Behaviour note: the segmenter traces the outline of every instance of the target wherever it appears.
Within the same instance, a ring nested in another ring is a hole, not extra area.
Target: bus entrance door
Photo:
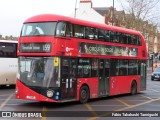
[[[99,87],[98,85],[99,89],[99,96],[104,96],[109,95],[109,60],[107,59],[99,59],[99,65],[98,63],[99,67],[98,65],[99,70],[99,74],[98,72],[99,75],[98,77],[99,79]]]
[[[76,97],[76,88],[77,84],[76,73],[77,68],[76,70],[76,59],[72,58],[62,58],[61,63],[61,82],[60,86],[61,90],[61,99],[64,100],[75,99]]]

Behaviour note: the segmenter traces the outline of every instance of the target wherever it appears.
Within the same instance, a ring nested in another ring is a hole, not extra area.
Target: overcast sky
[[[76,0],[0,0],[0,34],[4,36],[7,35],[19,36],[23,22],[23,21],[32,16],[40,14],[52,14],[69,15],[74,12]],[[108,7],[112,6],[112,1],[114,0],[92,0],[94,8],[95,7]],[[118,9],[120,9],[120,5],[117,1],[119,0],[115,0],[115,7]],[[77,0],[77,8],[78,8],[80,0]]]

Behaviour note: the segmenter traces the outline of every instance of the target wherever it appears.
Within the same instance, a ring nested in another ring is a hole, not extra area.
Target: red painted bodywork
[[[97,98],[98,96],[98,78],[78,78],[77,84],[78,82],[77,87],[77,100],[79,100],[79,95],[81,86],[83,85],[87,85],[89,87],[90,93],[90,98]]]
[[[31,100],[38,101],[54,102],[58,102],[55,100],[53,100],[42,95],[37,93],[24,85],[18,80],[16,80],[16,89],[18,90],[18,94],[16,94],[16,98],[21,99]],[[27,98],[27,96],[30,96],[30,98]]]
[[[140,76],[136,75],[134,76],[122,76],[110,77],[110,96],[115,95],[121,94],[130,93],[132,81],[134,80],[138,83],[137,88],[137,92],[141,91],[140,90]]]
[[[113,56],[105,55],[107,56],[101,55],[81,54],[78,53],[78,43],[81,42],[86,42],[91,43],[108,45],[119,46],[124,46],[138,48],[138,56],[134,57],[128,56],[125,57],[125,59],[130,59],[147,60],[147,53],[146,48],[145,41],[142,35],[138,32],[134,30],[131,30],[123,28],[115,27],[107,25],[90,22],[76,19],[63,16],[47,14],[43,15],[40,15],[32,17],[26,20],[24,23],[34,22],[63,21],[68,21],[71,23],[89,26],[94,27],[121,32],[132,34],[140,36],[140,37],[142,41],[142,46],[128,45],[124,44],[114,43],[100,41],[81,39],[76,38],[60,37],[49,36],[29,37],[21,37],[19,38],[18,51],[18,56],[62,56],[79,57],[83,57],[104,58],[115,58],[119,59],[123,58],[124,60],[124,56]],[[130,92],[130,88],[131,86],[132,80],[136,80],[137,81],[138,91],[140,91],[140,76],[126,76],[128,77],[122,76],[118,76],[114,77],[110,77],[110,87],[109,96],[114,95],[128,93]],[[29,42],[35,42],[33,43],[40,42],[51,42],[52,44],[52,49],[51,53],[21,53],[19,52],[20,48],[20,43],[26,43]],[[18,80],[17,79],[16,86],[18,90],[18,94],[16,94],[16,98],[22,99],[34,100],[30,99],[26,98],[27,95],[35,96],[36,98],[37,99],[33,99],[37,101],[40,101],[57,102],[57,101],[47,98],[37,93],[25,86]],[[97,98],[98,96],[98,78],[78,78],[77,82],[77,96],[76,100],[79,100],[79,94],[81,86],[85,84],[89,87],[90,91],[90,98]],[[142,51],[144,51],[145,56],[142,55]],[[73,48],[69,50],[68,51],[69,48]]]

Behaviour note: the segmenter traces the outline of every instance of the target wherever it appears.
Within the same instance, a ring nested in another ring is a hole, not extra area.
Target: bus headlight
[[[21,74],[17,73],[17,79],[20,79],[20,75]]]
[[[53,97],[54,93],[54,91],[52,90],[48,90],[47,93],[47,97]]]
[[[18,93],[18,89],[16,89],[15,92],[16,95]]]

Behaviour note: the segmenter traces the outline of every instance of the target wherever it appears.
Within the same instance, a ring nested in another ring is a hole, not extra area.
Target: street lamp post
[[[114,0],[113,1],[113,10],[112,21],[112,25],[113,27],[114,17]]]
[[[151,58],[152,62],[151,60],[152,64],[152,73],[153,71],[153,64],[154,60],[154,56],[153,54]]]
[[[77,1],[78,0],[76,0],[75,5],[75,11],[74,18],[76,18],[76,13],[77,7],[76,9]]]

